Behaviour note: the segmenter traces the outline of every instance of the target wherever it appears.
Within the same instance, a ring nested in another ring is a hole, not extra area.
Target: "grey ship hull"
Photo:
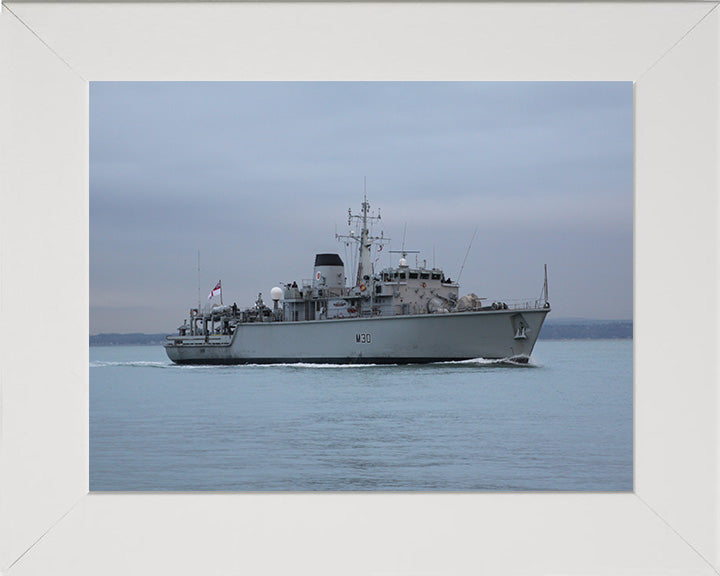
[[[549,308],[518,309],[366,318],[353,318],[298,322],[260,322],[239,324],[233,335],[170,336],[165,346],[169,359],[178,364],[316,363],[359,364],[397,364],[463,360],[475,358],[498,359],[511,358],[525,363],[532,351]],[[518,332],[518,325],[523,325],[522,333]]]

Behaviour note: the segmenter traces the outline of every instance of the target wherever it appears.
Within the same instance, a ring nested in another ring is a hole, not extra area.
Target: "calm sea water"
[[[207,490],[240,491],[372,491],[379,490],[460,491],[489,490],[632,491],[632,460],[632,340],[580,341],[538,341],[530,366],[514,366],[482,361],[412,366],[335,366],[299,365],[205,367],[178,367],[168,361],[162,347],[90,347],[90,488],[94,491],[184,491]]]

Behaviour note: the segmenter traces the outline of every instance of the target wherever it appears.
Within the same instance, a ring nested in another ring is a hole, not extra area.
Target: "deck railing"
[[[484,299],[482,303],[478,303],[471,307],[464,310],[463,311],[500,310],[534,310],[547,308],[546,303],[544,299],[531,299],[509,300],[498,300]]]

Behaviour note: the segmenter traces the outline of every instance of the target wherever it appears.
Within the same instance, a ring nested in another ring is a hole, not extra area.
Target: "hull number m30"
[[[356,343],[364,343],[368,344],[371,343],[371,334],[369,333],[357,333],[355,339],[356,337]]]

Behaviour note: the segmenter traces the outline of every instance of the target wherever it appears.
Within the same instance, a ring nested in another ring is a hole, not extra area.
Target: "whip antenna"
[[[478,227],[476,226],[472,237],[465,255],[460,271],[458,275],[458,279],[456,281],[459,285],[460,278],[464,269],[465,264],[475,237],[478,229]]]

